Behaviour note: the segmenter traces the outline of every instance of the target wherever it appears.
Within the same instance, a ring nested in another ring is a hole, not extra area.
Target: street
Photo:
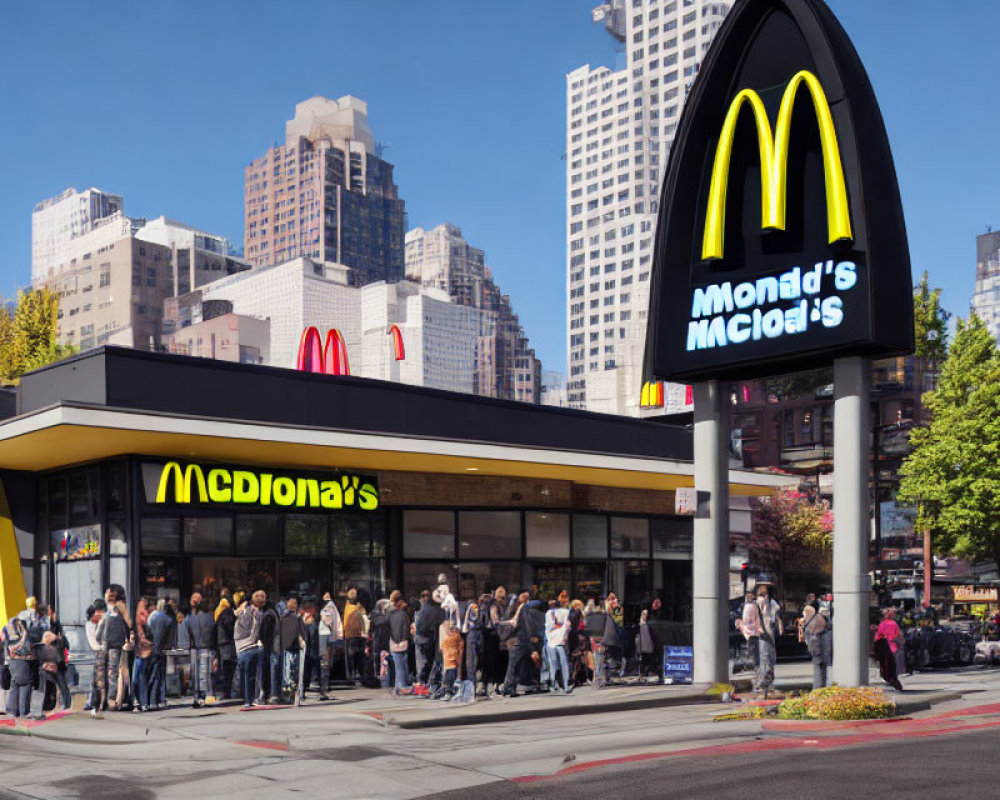
[[[931,797],[972,796],[990,774],[1000,726],[1000,672],[969,670],[913,675],[899,701],[936,696],[942,701],[911,715],[911,719],[817,730],[807,722],[790,728],[761,721],[713,722],[713,717],[728,707],[704,703],[624,711],[544,717],[569,698],[524,698],[483,702],[484,713],[503,714],[537,708],[538,718],[443,726],[459,709],[421,700],[390,700],[383,693],[343,692],[335,705],[308,703],[300,709],[242,713],[229,706],[197,709],[180,707],[158,714],[109,714],[101,721],[79,713],[26,728],[0,727],[3,798],[182,798],[219,796],[376,798],[469,797],[474,790],[482,797],[605,797],[628,790],[630,797],[744,797],[749,787],[771,797],[853,796],[875,789],[887,798],[911,793],[913,786],[929,787]],[[383,722],[396,706],[413,715],[406,728]],[[595,703],[617,690],[581,689]],[[799,666],[781,665],[778,673],[794,676]]]

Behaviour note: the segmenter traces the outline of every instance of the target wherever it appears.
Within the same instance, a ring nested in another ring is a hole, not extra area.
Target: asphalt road
[[[526,783],[498,782],[477,787],[476,795],[493,800],[590,800],[624,797],[628,800],[661,800],[665,798],[708,799],[716,800],[758,798],[770,800],[844,800],[848,798],[877,798],[883,800],[923,798],[968,800],[1000,796],[1000,769],[996,760],[1000,747],[1000,730],[995,730],[842,748],[826,753],[820,746],[816,750],[772,751],[748,754],[666,758],[643,762],[600,767],[571,775]],[[470,795],[467,789],[428,796],[437,800],[466,800]]]

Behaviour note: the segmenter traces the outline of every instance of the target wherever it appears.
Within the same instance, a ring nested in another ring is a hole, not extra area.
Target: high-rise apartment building
[[[609,413],[638,414],[642,379],[642,363],[659,190],[684,100],[714,35],[732,4],[729,0],[612,0],[593,9],[593,20],[603,23],[625,57],[622,69],[583,66],[567,74],[567,285],[568,403],[573,407]]]
[[[32,214],[32,262],[31,277],[33,284],[51,277],[69,265],[70,255],[74,240],[92,231],[105,223],[122,219],[124,207],[123,197],[92,188],[79,192],[74,188],[69,188],[59,195],[39,202],[34,208]]]
[[[171,251],[171,262],[174,266],[172,278],[172,295],[179,296],[220,278],[251,269],[251,265],[246,261],[232,254],[229,241],[226,237],[208,233],[180,222],[162,216],[144,223],[135,234],[140,239],[169,247]]]
[[[995,338],[1000,342],[1000,230],[977,236],[977,257],[975,287],[970,310],[984,321]]]
[[[455,304],[482,310],[480,317],[481,326],[475,364],[475,393],[479,395],[537,403],[541,400],[541,365],[529,343],[517,315],[513,312],[510,297],[502,293],[485,261],[484,251],[469,244],[457,226],[445,222],[428,231],[417,227],[407,232],[405,240],[406,279],[446,292]]]
[[[405,209],[393,179],[393,166],[381,158],[380,151],[368,124],[367,103],[348,95],[336,100],[317,96],[296,105],[294,118],[286,123],[285,145],[275,145],[245,168],[245,225],[244,256],[255,267],[275,265],[301,256],[351,267],[351,279],[361,285],[378,280],[397,281],[403,278]]]

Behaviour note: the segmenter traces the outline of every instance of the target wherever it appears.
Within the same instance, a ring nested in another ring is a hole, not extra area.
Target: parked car
[[[906,632],[905,649],[907,668],[909,672],[931,668],[940,665],[952,664],[967,665],[972,663],[976,650],[976,636],[964,626],[956,625],[929,624],[911,628]]]

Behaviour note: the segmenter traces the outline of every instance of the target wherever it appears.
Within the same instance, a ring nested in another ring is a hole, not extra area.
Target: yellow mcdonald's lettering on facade
[[[799,89],[804,86],[808,89],[819,128],[826,193],[829,243],[853,238],[846,187],[837,135],[827,98],[820,82],[812,72],[800,71],[791,79],[783,95],[773,133],[763,102],[755,90],[747,89],[739,92],[730,105],[716,151],[711,178],[702,250],[702,260],[717,260],[723,258],[727,190],[733,145],[740,114],[745,105],[749,105],[754,116],[760,153],[762,222],[762,229],[786,230],[787,172],[793,109]]]
[[[176,503],[191,504],[191,500],[192,479],[197,479],[198,497],[197,502],[207,503],[208,495],[205,478],[201,467],[195,464],[189,464],[183,471],[177,462],[170,462],[165,465],[161,474],[156,497],[156,503],[165,503],[168,484],[171,475],[174,475],[174,499]]]
[[[232,491],[229,487],[231,481],[231,477],[228,470],[220,469],[211,469],[208,475],[208,489],[209,497],[212,502],[229,503],[232,498]]]
[[[341,475],[325,480],[314,477],[294,477],[244,470],[233,470],[219,467],[202,469],[199,465],[190,464],[183,468],[178,462],[169,462],[161,469],[155,499],[156,504],[176,504],[209,503],[335,509],[354,507],[367,511],[375,510],[379,506],[378,486],[356,475]],[[173,484],[172,500],[168,497],[172,480]]]

